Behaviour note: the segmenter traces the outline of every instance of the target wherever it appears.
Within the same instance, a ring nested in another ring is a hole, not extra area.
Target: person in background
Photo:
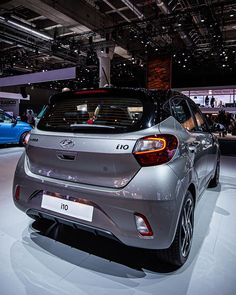
[[[228,116],[226,116],[227,118],[227,131],[228,133],[232,133],[233,127],[235,125],[235,121],[233,117],[233,114],[229,113],[225,114]]]
[[[221,99],[218,105],[219,108],[222,108],[223,107],[223,103]]]
[[[215,103],[215,99],[213,95],[210,101],[210,104],[213,109]]]
[[[236,136],[236,121],[232,116],[231,127],[231,134],[235,136]]]
[[[19,117],[21,117],[21,121],[26,122],[27,122],[27,119],[26,112],[23,112],[21,116]]]
[[[209,104],[209,99],[208,94],[205,98],[205,106],[208,106]]]
[[[27,112],[26,117],[27,115],[27,123],[31,125],[32,126],[34,126],[35,122],[33,113],[31,109]]]
[[[227,121],[225,111],[223,108],[222,110],[220,110],[216,120],[216,122],[224,126],[224,129],[219,129],[219,136],[222,137],[220,136],[224,137],[227,133],[226,129],[227,130],[226,124],[227,126]]]
[[[214,124],[214,120],[212,114],[206,114],[206,118],[209,126],[213,126]]]

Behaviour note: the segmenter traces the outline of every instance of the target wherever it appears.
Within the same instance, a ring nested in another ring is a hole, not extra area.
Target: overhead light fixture
[[[7,20],[7,24],[8,23],[16,27],[33,34],[34,35],[47,40],[50,41],[48,40],[53,40],[53,38],[49,36],[35,30],[20,24],[11,20]]]

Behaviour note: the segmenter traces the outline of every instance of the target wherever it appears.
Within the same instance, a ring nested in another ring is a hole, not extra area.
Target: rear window
[[[126,132],[140,129],[143,115],[143,105],[142,101],[136,98],[124,97],[84,97],[73,95],[70,97],[66,97],[62,99],[54,100],[53,104],[48,108],[38,125],[39,129],[44,130],[62,132],[96,132],[103,133]]]

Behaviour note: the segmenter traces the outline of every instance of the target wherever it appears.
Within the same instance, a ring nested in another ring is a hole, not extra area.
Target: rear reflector
[[[164,135],[160,134],[162,135],[154,135],[145,137],[138,140],[134,148],[133,153],[135,157],[141,166],[148,166],[159,165],[165,163],[169,161],[173,158],[174,155],[178,145],[178,141],[176,137],[172,135]]]
[[[14,196],[16,201],[19,201],[20,197],[20,185],[16,185],[15,187],[15,191]]]
[[[153,232],[149,223],[146,218],[146,217],[139,213],[135,213],[135,218],[136,226],[138,231],[142,236],[146,236],[148,237],[153,236]]]

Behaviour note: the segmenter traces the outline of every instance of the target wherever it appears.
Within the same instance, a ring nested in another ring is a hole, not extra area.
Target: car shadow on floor
[[[75,229],[71,226],[60,224],[55,224],[51,221],[43,220],[45,221],[36,221],[32,223],[32,228],[38,232],[32,232],[31,236],[32,240],[43,248],[46,247],[40,238],[41,237],[46,237],[70,247],[104,259],[110,261],[124,265],[130,268],[142,271],[142,269],[163,273],[175,271],[178,268],[153,258],[156,256],[151,251],[127,246],[117,241],[88,232],[79,229]],[[59,255],[61,259],[70,260],[69,253],[67,257],[63,257],[66,253],[63,250],[63,253],[54,253],[55,255]],[[70,263],[75,263],[74,258]],[[52,230],[49,230],[50,226]]]

